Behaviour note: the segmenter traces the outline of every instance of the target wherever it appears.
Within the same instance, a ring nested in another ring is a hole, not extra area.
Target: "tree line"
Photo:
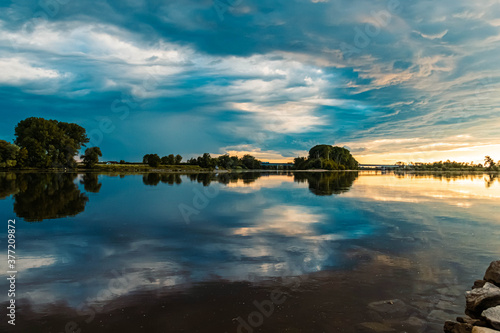
[[[227,154],[214,158],[208,153],[204,153],[204,154],[195,158],[191,158],[184,164],[199,166],[205,169],[213,169],[217,168],[226,169],[260,169],[262,166],[262,162],[254,157],[247,154],[240,158],[236,156],[231,156]],[[143,158],[143,163],[150,165],[152,167],[157,167],[161,165],[179,165],[182,161],[182,156],[178,155],[174,156],[173,154],[160,158],[158,154],[146,154]]]
[[[448,160],[444,162],[443,161],[427,163],[413,162],[408,163],[402,162],[398,162],[395,164],[406,170],[425,171],[500,171],[500,161],[496,162],[489,156],[485,156],[484,160],[484,164],[471,162],[457,162]]]
[[[182,156],[180,155],[175,155],[171,154],[160,158],[158,154],[146,154],[143,158],[143,163],[148,165],[152,167],[157,167],[163,164],[164,165],[180,165],[182,161]]]

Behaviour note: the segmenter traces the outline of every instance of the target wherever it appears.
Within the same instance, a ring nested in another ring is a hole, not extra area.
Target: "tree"
[[[156,154],[145,154],[143,158],[143,163],[147,164],[152,167],[158,167],[161,163],[162,161],[160,157]]]
[[[303,170],[307,169],[307,159],[304,157],[298,157],[294,158],[294,166],[296,170]]]
[[[27,166],[28,156],[28,152],[27,148],[23,147],[25,148],[20,149],[17,159],[17,166],[22,167]]]
[[[353,157],[348,149],[342,147],[327,145],[317,145],[312,148],[309,152],[309,159],[313,165],[322,167],[323,160],[336,162],[335,164],[327,163],[328,166],[333,166],[338,165],[338,169],[344,169],[355,170],[359,168],[359,164]],[[313,162],[313,160],[320,160],[322,163]]]
[[[216,160],[211,157],[209,153],[204,153],[203,156],[198,157],[197,159],[197,163],[200,167],[205,168],[213,169],[216,165]]]
[[[489,156],[485,156],[484,162],[485,160],[484,167],[488,170],[490,170],[494,168],[495,167],[495,163],[493,159]]]
[[[176,162],[176,158],[178,158],[172,154],[171,154],[167,156],[163,156],[161,159],[161,164],[168,165],[174,165],[179,164]],[[180,155],[176,155],[180,157],[180,160],[182,160],[182,158]],[[180,161],[179,162],[180,164]]]
[[[233,161],[228,154],[226,154],[219,156],[217,159],[217,166],[224,169],[231,169],[233,165]]]
[[[178,154],[175,156],[175,164],[178,165],[182,162],[182,156]]]
[[[11,167],[13,167],[17,165],[17,159],[19,155],[19,147],[8,142],[3,140],[0,140],[0,168]]]
[[[257,160],[255,157],[248,154],[246,155],[244,155],[241,159],[241,163],[248,169],[260,169],[261,167],[261,161]]]
[[[83,163],[85,164],[86,168],[92,168],[98,163],[99,159],[99,157],[102,157],[102,153],[99,147],[90,147],[92,148],[87,148],[84,155],[81,155],[81,158],[83,158]]]
[[[27,157],[25,162],[26,166],[42,168],[55,167],[74,167],[76,164],[74,157],[81,148],[89,141],[84,128],[76,124],[43,119],[43,118],[32,117],[21,121],[17,125],[15,129],[15,142],[21,149],[25,148],[27,152]]]

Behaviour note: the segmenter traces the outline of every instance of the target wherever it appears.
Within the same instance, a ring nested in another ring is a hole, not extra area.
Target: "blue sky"
[[[154,1],[17,0],[0,2],[0,139],[13,140],[15,124],[24,118],[35,116],[77,123],[86,128],[94,145],[101,146],[106,160],[140,160],[145,153],[178,154],[189,157],[209,152],[215,155],[228,152],[240,155],[250,153],[264,160],[288,160],[306,153],[312,145],[325,143],[349,147],[359,161],[367,163],[440,160],[481,161],[486,154],[500,160],[500,102],[499,87],[500,61],[500,3],[496,1],[445,0],[441,1],[365,0],[301,0],[271,1],[242,0]]]

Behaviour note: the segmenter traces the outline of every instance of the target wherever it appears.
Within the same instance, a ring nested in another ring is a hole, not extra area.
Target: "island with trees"
[[[355,170],[359,169],[359,164],[353,157],[348,149],[341,147],[322,144],[323,145],[317,145],[310,149],[308,157],[298,157],[294,159],[294,165],[296,170],[322,169],[327,170]]]

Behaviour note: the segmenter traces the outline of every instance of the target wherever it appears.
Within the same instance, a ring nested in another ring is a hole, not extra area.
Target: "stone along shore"
[[[466,308],[465,312],[466,316],[462,317],[458,317],[456,322],[452,321],[447,321],[444,326],[444,332],[449,333],[489,333],[500,332],[500,261],[495,261],[490,264],[483,279],[475,281],[471,291],[466,291]]]

